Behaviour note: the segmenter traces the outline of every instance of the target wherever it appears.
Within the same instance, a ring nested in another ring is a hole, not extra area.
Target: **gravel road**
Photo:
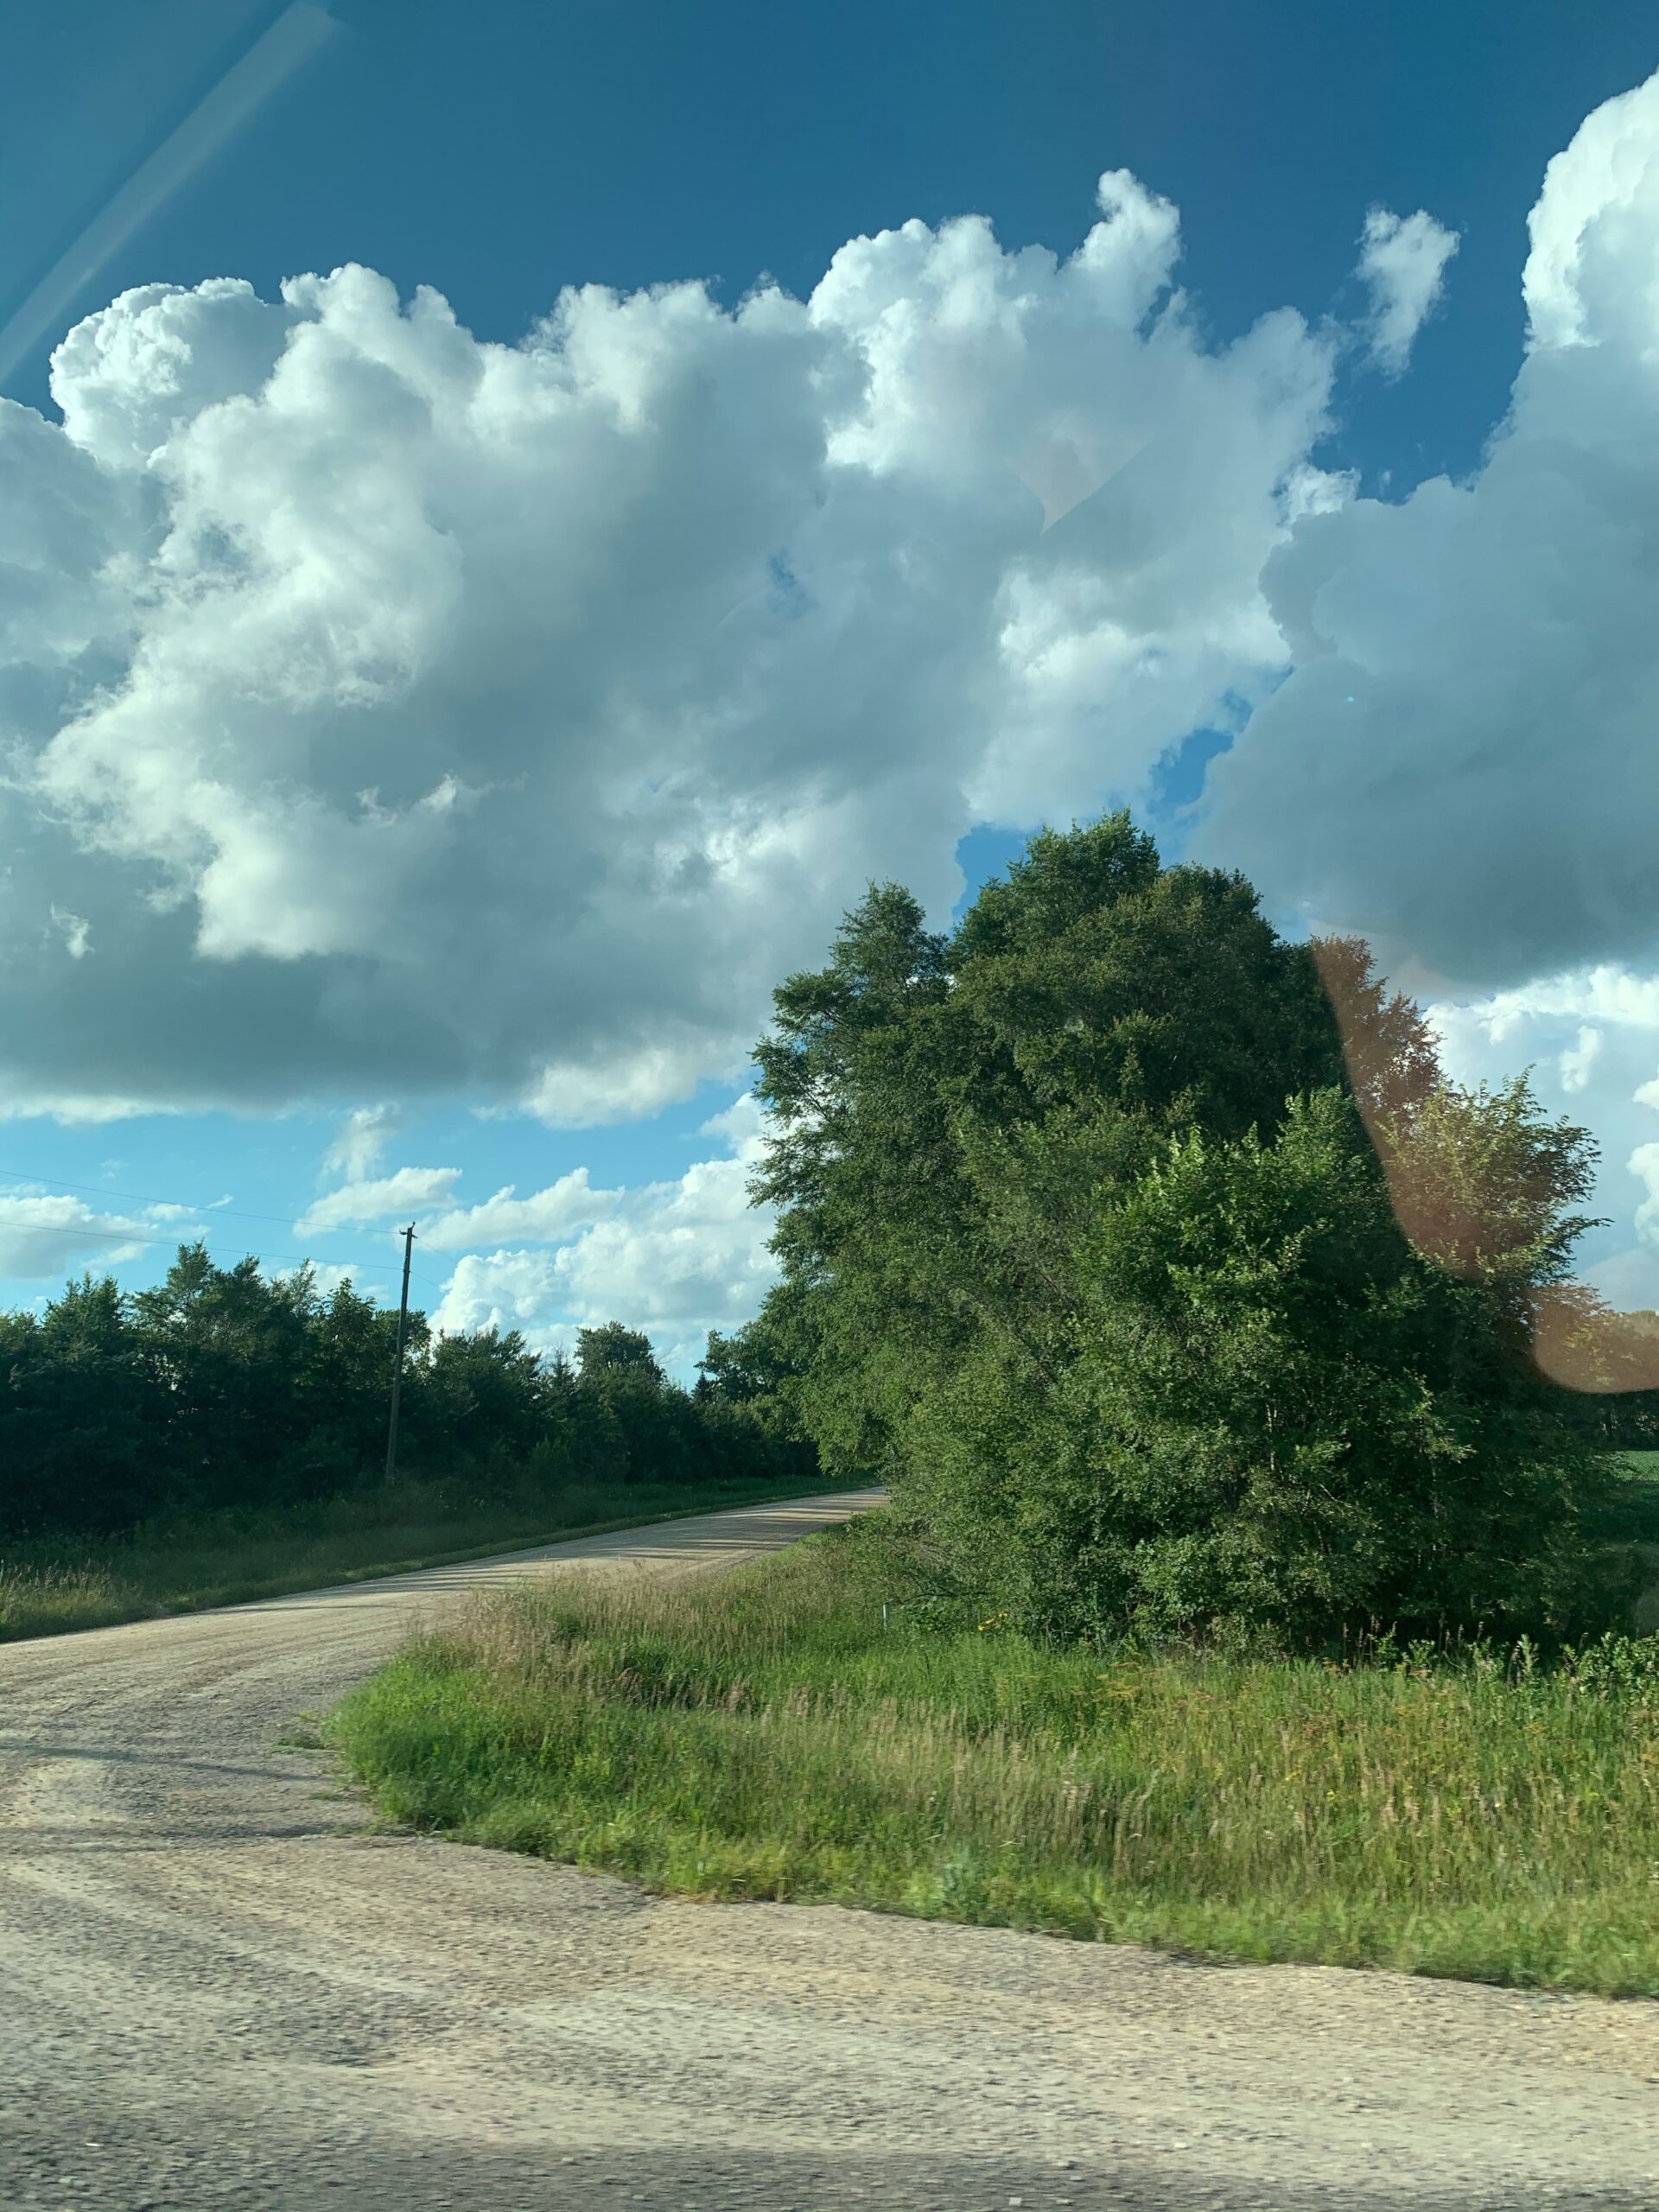
[[[0,2208],[476,2208],[840,2212],[856,2205],[963,2212],[1319,2209],[1319,2212],[1659,2205],[1659,2009],[1322,1969],[1204,1967],[1141,1952],[824,1909],[686,1904],[562,1867],[378,1831],[317,1754],[280,1745],[289,1723],[355,1684],[447,1591],[532,1573],[713,1570],[841,1517],[866,1501],[852,1496],[752,1508],[386,1581],[0,1649]]]

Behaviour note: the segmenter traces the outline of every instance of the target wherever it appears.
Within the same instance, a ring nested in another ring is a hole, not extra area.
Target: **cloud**
[[[698,1162],[676,1180],[642,1186],[618,1212],[592,1226],[556,1255],[557,1273],[569,1309],[586,1322],[626,1315],[639,1325],[683,1333],[748,1318],[777,1275],[776,1263],[766,1247],[773,1225],[766,1212],[749,1207],[747,1193],[749,1163],[735,1158]]]
[[[1425,1008],[1439,1035],[1442,1058],[1451,1074],[1465,1083],[1497,1083],[1526,1068],[1545,1110],[1591,1128],[1599,1145],[1601,1164],[1586,1211],[1605,1219],[1580,1245],[1579,1272],[1618,1305],[1648,1306],[1659,1281],[1659,1143],[1655,1110],[1659,1103],[1659,981],[1600,967],[1464,1001],[1433,1001]]]
[[[87,1126],[140,1117],[154,1113],[175,1113],[186,1110],[179,1105],[166,1105],[106,1090],[86,1094],[30,1089],[0,1096],[0,1122],[48,1116],[65,1126]]]
[[[477,341],[429,289],[405,301],[365,268],[294,278],[270,301],[236,280],[131,290],[69,333],[53,359],[60,424],[0,406],[0,725],[10,871],[0,885],[0,1063],[11,1098],[241,1105],[457,1090],[568,1125],[644,1114],[742,1065],[779,975],[812,958],[868,877],[901,876],[942,912],[957,894],[956,841],[978,818],[1032,823],[1142,788],[1162,753],[1198,725],[1235,727],[1277,679],[1284,652],[1258,579],[1294,515],[1341,494],[1308,460],[1324,429],[1337,340],[1281,309],[1217,350],[1173,283],[1180,238],[1170,205],[1120,171],[1101,180],[1098,220],[1073,253],[1004,248],[978,216],[849,240],[805,301],[766,287],[728,312],[698,283],[566,291],[520,346]]]
[[[104,1212],[73,1195],[50,1193],[29,1188],[0,1192],[0,1276],[33,1281],[75,1274],[90,1267],[115,1265],[136,1257],[148,1248],[175,1241],[175,1224],[188,1217],[188,1209],[171,1205],[147,1205],[137,1216]]]
[[[1530,250],[1522,281],[1533,345],[1556,353],[1620,336],[1626,343],[1651,321],[1655,309],[1652,296],[1626,295],[1630,278],[1651,275],[1656,257],[1654,148],[1659,78],[1654,78],[1604,103],[1586,119],[1567,147],[1548,162],[1543,192],[1528,219]]]
[[[105,200],[99,214],[0,327],[0,379],[9,378],[32,346],[52,330],[57,320],[87,289],[110,259],[245,126],[261,105],[338,32],[325,4],[293,0],[149,156]]]
[[[1637,1210],[1635,1218],[1638,1237],[1648,1245],[1659,1244],[1659,1141],[1649,1141],[1636,1147],[1628,1163],[1630,1173],[1642,1179],[1648,1194]]]
[[[542,1252],[503,1250],[490,1254],[468,1255],[459,1260],[444,1289],[442,1299],[430,1316],[434,1327],[444,1334],[457,1335],[488,1328],[521,1330],[539,1350],[563,1338],[554,1331],[554,1318],[563,1306],[552,1255]]]
[[[295,1234],[302,1238],[326,1235],[345,1228],[365,1226],[442,1205],[449,1198],[461,1170],[451,1167],[404,1167],[386,1177],[349,1182],[314,1202],[295,1224]]]
[[[405,1117],[401,1109],[388,1103],[359,1106],[346,1117],[339,1134],[322,1155],[325,1173],[340,1173],[353,1182],[365,1180],[390,1139],[403,1127]]]
[[[760,1146],[761,1116],[753,1097],[747,1096],[705,1124],[702,1133],[722,1139],[726,1155],[695,1163],[679,1178],[601,1195],[613,1202],[608,1212],[553,1252],[505,1249],[468,1255],[458,1262],[433,1318],[435,1326],[452,1334],[482,1326],[518,1327],[543,1349],[571,1342],[575,1327],[619,1319],[649,1331],[669,1366],[687,1371],[702,1351],[709,1327],[734,1328],[753,1315],[778,1272],[766,1244],[773,1226],[770,1211],[748,1205],[747,1185]]]
[[[613,1211],[624,1197],[622,1191],[592,1189],[587,1168],[580,1167],[522,1200],[509,1185],[481,1205],[448,1211],[423,1223],[418,1234],[427,1249],[455,1250],[474,1248],[494,1240],[514,1237],[536,1242],[558,1242]]]
[[[1659,959],[1659,873],[1652,865],[1652,824],[1659,817],[1659,635],[1651,605],[1659,550],[1659,77],[1597,111],[1548,169],[1523,281],[1532,332],[1507,415],[1480,472],[1465,484],[1434,478],[1396,505],[1363,498],[1301,519],[1266,563],[1266,591],[1294,666],[1228,754],[1212,764],[1195,852],[1245,869],[1282,914],[1370,934],[1396,972],[1447,997],[1510,989],[1599,965],[1642,991]]]
[[[357,1177],[315,1201],[294,1224],[296,1236],[314,1236],[406,1216],[416,1219],[419,1242],[429,1251],[466,1251],[507,1237],[540,1243],[560,1243],[611,1212],[627,1195],[620,1190],[594,1190],[587,1167],[579,1167],[522,1199],[509,1185],[482,1203],[466,1207],[453,1205],[461,1168],[407,1166],[383,1177]],[[325,1155],[326,1166],[377,1158],[396,1119],[379,1108],[352,1116]]]
[[[1372,359],[1389,376],[1397,377],[1405,371],[1418,331],[1443,294],[1446,267],[1459,248],[1459,237],[1421,209],[1406,219],[1376,206],[1368,212],[1361,242],[1363,249],[1357,272],[1371,293],[1372,307],[1366,334]]]
[[[49,911],[51,921],[61,934],[66,950],[72,959],[78,960],[85,957],[90,947],[90,926],[86,918],[54,906]]]
[[[1568,1092],[1584,1091],[1589,1084],[1605,1042],[1604,1033],[1595,1027],[1586,1025],[1580,1027],[1573,1045],[1561,1053],[1558,1063],[1559,1075],[1562,1089]]]

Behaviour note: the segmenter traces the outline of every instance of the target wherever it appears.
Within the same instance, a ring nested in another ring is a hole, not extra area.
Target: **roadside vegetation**
[[[1596,1160],[1588,1132],[1542,1113],[1525,1078],[1470,1091],[1440,1070],[1433,1029],[1352,940],[1281,941],[1242,878],[1160,862],[1150,842],[1122,817],[1043,835],[942,935],[902,888],[874,887],[817,971],[787,979],[756,1056],[771,1138],[753,1194],[775,1208],[780,1280],[754,1324],[711,1349],[723,1387],[811,1447],[826,1478],[885,1483],[893,1504],[863,1527],[713,1586],[529,1591],[477,1602],[341,1709],[335,1738],[391,1816],[703,1895],[815,1897],[1242,1956],[1381,1964],[1554,1986],[1659,1993],[1659,1642],[1647,1637],[1659,1520],[1647,1450],[1659,1440],[1659,1317],[1611,1314],[1571,1273]]]
[[[143,1527],[127,1537],[67,1545],[60,1540],[13,1542],[0,1555],[0,1642],[70,1632],[408,1571],[629,1525],[802,1494],[821,1485],[810,1478],[775,1476],[603,1487],[578,1484],[548,1492],[480,1499],[454,1484],[420,1481],[268,1515],[232,1511]]]
[[[477,1843],[555,1857],[695,1897],[817,1901],[1250,1960],[1299,1960],[1619,1994],[1659,1994],[1659,1644],[1611,1637],[1547,1662],[1531,1648],[1372,1649],[1350,1661],[1039,1641],[963,1605],[914,1597],[918,1566],[885,1514],[720,1579],[674,1586],[574,1581],[478,1596],[335,1712],[329,1731],[387,1817]]]

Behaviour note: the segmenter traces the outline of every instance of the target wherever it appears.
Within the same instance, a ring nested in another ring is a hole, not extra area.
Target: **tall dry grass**
[[[141,1618],[162,1610],[139,1590],[98,1565],[25,1564],[0,1560],[0,1642],[112,1624]]]

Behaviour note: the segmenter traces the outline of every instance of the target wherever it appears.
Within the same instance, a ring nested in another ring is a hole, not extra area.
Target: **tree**
[[[664,1379],[649,1337],[613,1320],[599,1327],[582,1328],[578,1331],[576,1363],[579,1376],[593,1382],[603,1374],[624,1372],[658,1384]]]
[[[916,901],[894,886],[875,888],[842,927],[824,970],[792,977],[776,993],[773,1030],[755,1049],[771,1136],[754,1195],[780,1208],[775,1245],[784,1280],[766,1306],[767,1327],[800,1376],[792,1389],[805,1429],[832,1470],[902,1477],[911,1412],[947,1379],[986,1331],[1027,1331],[1036,1306],[1054,1290],[1042,1243],[1064,1244],[1077,1215],[1141,1170],[1170,1134],[1197,1126],[1230,1135],[1281,1119],[1288,1091],[1340,1079],[1341,1046],[1310,956],[1278,940],[1243,879],[1209,869],[1160,868],[1153,843],[1121,813],[1067,833],[1043,832],[1001,881],[986,886],[950,938],[928,931]],[[1044,1237],[1017,1250],[997,1236],[987,1205],[994,1159],[1018,1155],[1040,1183],[1052,1214]]]
[[[340,1495],[372,1478],[378,1481],[385,1452],[388,1389],[395,1357],[397,1316],[358,1293],[348,1278],[324,1298],[318,1298],[308,1273],[302,1304],[308,1320],[304,1355],[295,1381],[299,1435],[284,1476],[283,1489],[300,1497]],[[429,1338],[423,1314],[410,1314],[405,1388],[418,1382]],[[417,1424],[411,1392],[406,1402],[410,1430]]]
[[[162,1446],[166,1406],[134,1335],[127,1304],[113,1279],[87,1276],[68,1285],[39,1319],[27,1313],[0,1316],[0,1530],[16,1534],[105,1534],[123,1529],[173,1499],[174,1478]]]
[[[273,1471],[289,1458],[300,1437],[300,1419],[294,1381],[304,1365],[308,1330],[315,1314],[315,1288],[308,1273],[268,1280],[252,1256],[222,1269],[200,1243],[181,1246],[162,1284],[132,1297],[131,1310],[141,1350],[167,1395],[168,1438],[188,1500],[210,1507],[244,1503],[270,1488]]]
[[[0,1313],[0,1535],[115,1535],[155,1516],[230,1508],[276,1512],[379,1484],[397,1322],[345,1281],[324,1297],[310,1269],[268,1278],[253,1258],[221,1268],[200,1244],[181,1247],[162,1284],[128,1298],[111,1279],[72,1284],[41,1313]],[[486,1331],[435,1339],[418,1311],[410,1316],[403,1414],[410,1473],[455,1484],[471,1496],[539,1497],[573,1480],[596,1484],[809,1471],[807,1447],[776,1427],[772,1410],[696,1398],[666,1380],[645,1336],[616,1323],[584,1334],[582,1376],[560,1358],[544,1363],[516,1332]]]
[[[416,1465],[436,1468],[465,1478],[473,1489],[497,1494],[545,1490],[569,1478],[574,1459],[570,1416],[562,1383],[516,1330],[502,1332],[493,1326],[469,1333],[439,1338],[415,1368],[408,1396],[411,1456]]]
[[[847,918],[824,970],[788,979],[757,1056],[772,1132],[754,1195],[776,1205],[782,1279],[761,1316],[792,1405],[830,1471],[885,1476],[956,1565],[1054,1630],[1223,1622],[1313,1638],[1386,1616],[1427,1625],[1556,1628],[1594,1608],[1585,1530],[1601,1471],[1528,1355],[1532,1302],[1559,1278],[1579,1229],[1588,1158],[1584,1132],[1542,1120],[1524,1085],[1469,1094],[1445,1083],[1419,1010],[1384,986],[1355,940],[1295,947],[1277,938],[1240,877],[1160,864],[1151,842],[1120,815],[1064,835],[1045,831],[946,938],[928,931],[915,900],[887,886]]]

